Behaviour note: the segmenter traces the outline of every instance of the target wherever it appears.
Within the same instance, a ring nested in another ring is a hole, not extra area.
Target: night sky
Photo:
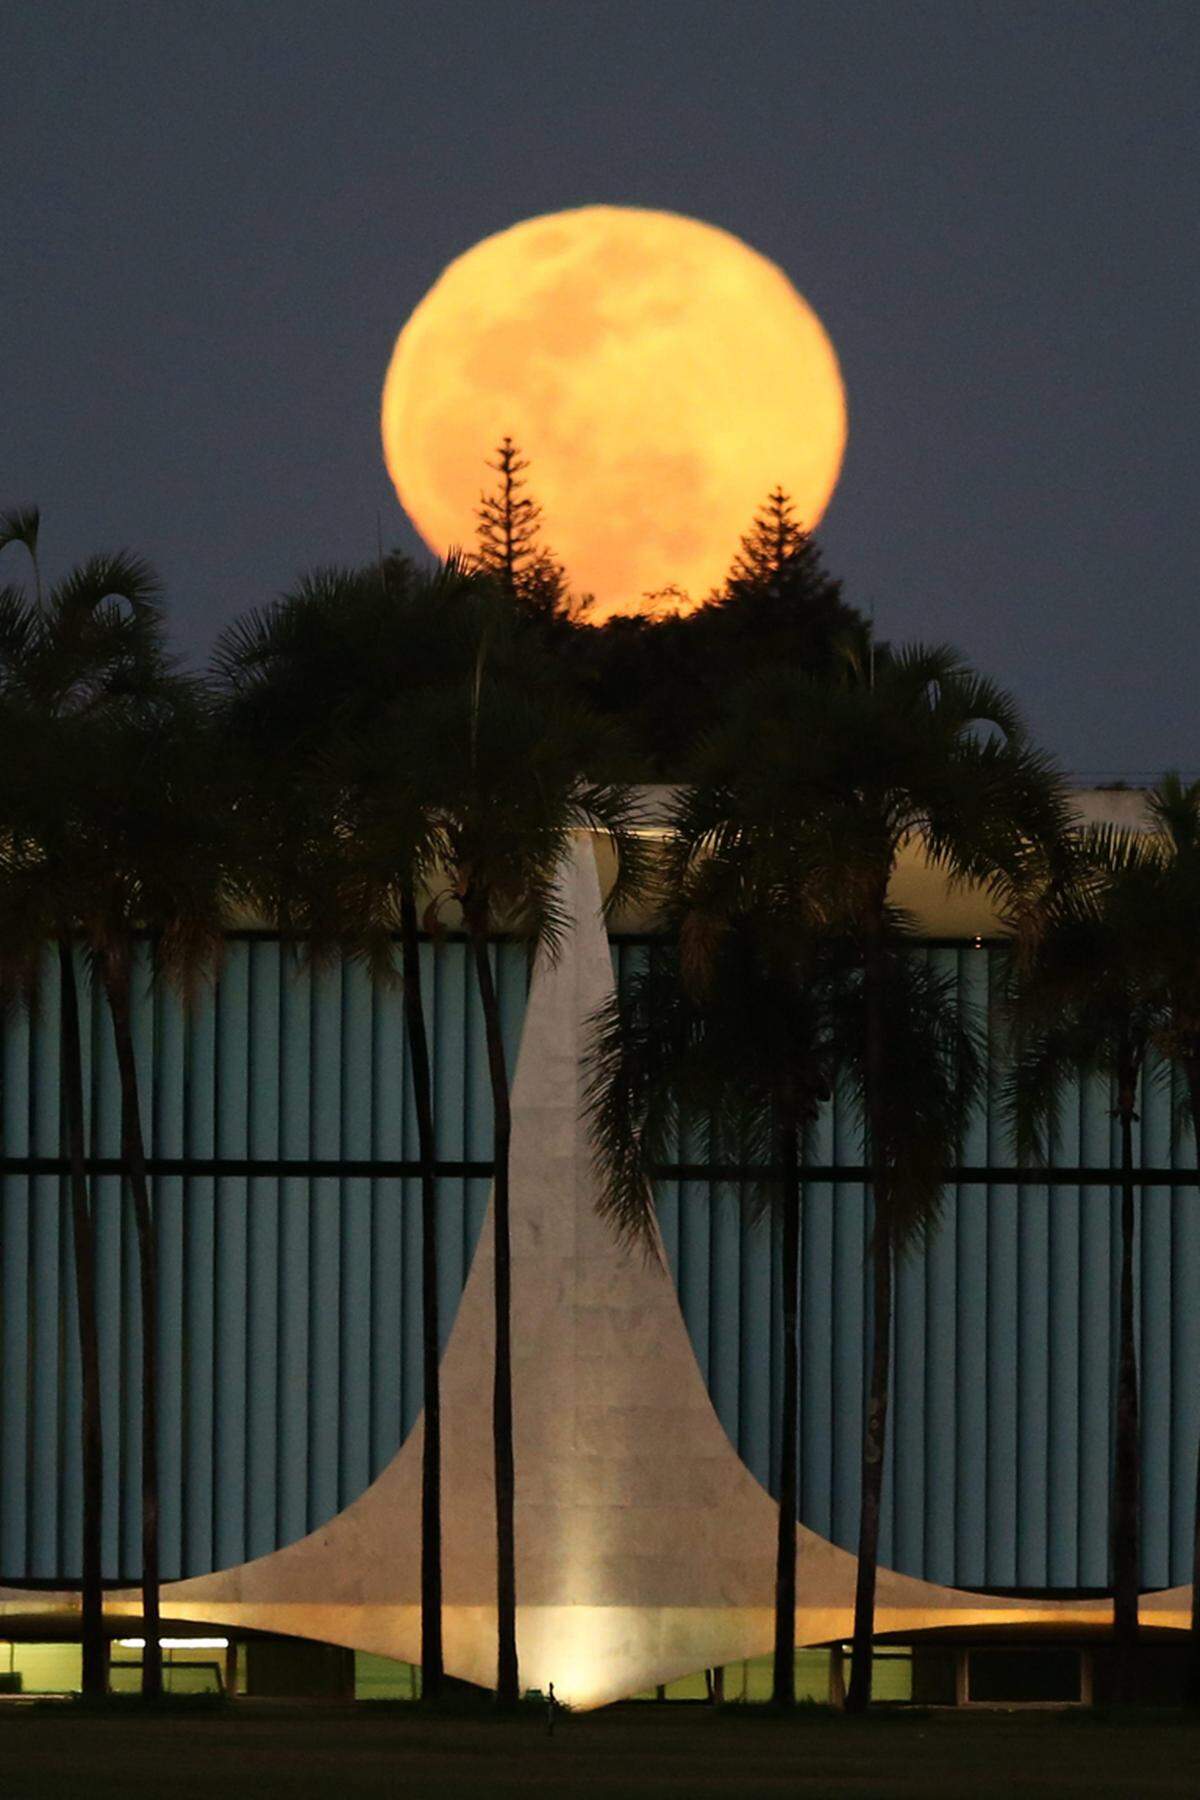
[[[948,639],[1018,692],[1040,737],[1074,772],[1136,776],[1171,765],[1200,770],[1196,691],[1200,545],[1196,321],[1200,266],[1200,6],[1181,4],[799,3],[552,0],[441,4],[344,0],[343,4],[18,0],[6,9],[0,63],[0,505],[38,500],[50,572],[97,548],[128,544],[154,560],[167,580],[179,644],[198,659],[231,616],[285,588],[304,567],[373,557],[379,517],[385,542],[417,548],[381,465],[378,393],[397,331],[446,262],[481,237],[528,215],[591,202],[669,208],[724,226],[779,263],[822,316],[841,357],[851,408],[846,470],[820,532],[829,563],[888,638]]]

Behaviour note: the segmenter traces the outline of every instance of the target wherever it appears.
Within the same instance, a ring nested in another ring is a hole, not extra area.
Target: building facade
[[[163,1563],[168,1614],[194,1622],[286,1632],[416,1661],[419,1532],[420,1217],[400,999],[353,964],[312,970],[270,933],[233,935],[217,989],[188,1011],[144,982],[138,1032],[161,1247]],[[769,1648],[780,1378],[779,1237],[745,1218],[735,1184],[715,1178],[691,1144],[658,1193],[664,1266],[653,1269],[612,1244],[594,1216],[594,1175],[579,1103],[579,1065],[591,1009],[653,943],[635,933],[605,935],[591,847],[583,841],[564,879],[576,926],[557,964],[532,973],[520,945],[494,950],[515,1079],[514,1240],[520,1644],[526,1680],[584,1703],[625,1694]],[[1030,1180],[1017,1169],[999,1103],[998,1072],[965,1137],[940,1228],[901,1265],[896,1306],[894,1399],[885,1504],[881,1630],[1051,1622],[1091,1629],[1105,1617],[1117,1242],[1114,1130],[1109,1096],[1094,1084],[1069,1097],[1052,1167]],[[38,1009],[5,1020],[0,1075],[0,1603],[13,1619],[69,1617],[79,1565],[79,1388],[58,1086],[57,1009],[51,970]],[[450,938],[424,947],[435,1068],[446,1415],[447,1648],[452,1672],[490,1681],[493,1542],[487,1405],[490,1109],[480,1020],[463,944]],[[823,1644],[848,1630],[868,1320],[867,1209],[857,1122],[837,1096],[808,1146],[801,1252],[800,1633]],[[1141,1105],[1138,1293],[1143,1425],[1143,1572],[1148,1618],[1183,1624],[1200,1412],[1200,1208],[1193,1144],[1169,1082],[1148,1077]],[[140,1379],[136,1247],[120,1193],[117,1076],[101,1007],[88,1027],[91,1160],[99,1230],[106,1445],[105,1564],[110,1581],[137,1583]],[[993,1013],[1002,951],[982,916],[958,915],[924,945],[971,1005]]]

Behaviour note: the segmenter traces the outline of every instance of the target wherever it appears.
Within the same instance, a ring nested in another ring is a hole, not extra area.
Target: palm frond
[[[161,605],[162,583],[147,560],[124,550],[92,556],[56,584],[49,597],[48,604],[52,613],[60,615],[78,615],[98,612],[108,601],[117,600],[125,601],[134,612],[157,611]]]
[[[1178,772],[1171,771],[1163,775],[1147,797],[1149,815],[1158,828],[1169,840],[1176,854],[1200,855],[1200,781],[1184,782]]]
[[[0,513],[0,551],[14,543],[21,543],[32,555],[36,554],[41,511],[35,504],[24,507],[12,508]]]

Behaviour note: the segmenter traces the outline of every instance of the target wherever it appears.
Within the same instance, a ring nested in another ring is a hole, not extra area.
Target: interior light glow
[[[161,1650],[189,1649],[226,1649],[230,1645],[227,1637],[203,1637],[181,1638],[164,1637],[159,1640]],[[145,1639],[141,1637],[116,1640],[119,1647],[130,1649],[145,1649]]]

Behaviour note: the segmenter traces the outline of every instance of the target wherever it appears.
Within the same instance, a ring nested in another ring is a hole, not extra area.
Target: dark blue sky
[[[1200,6],[1038,0],[1038,4],[568,0],[441,4],[18,0],[5,11],[0,89],[0,503],[40,500],[51,568],[98,547],[129,543],[153,558],[169,581],[180,642],[198,656],[229,617],[281,589],[305,565],[370,557],[380,514],[386,541],[414,545],[379,459],[377,400],[392,342],[409,311],[452,255],[522,216],[591,201],[667,207],[725,226],[780,263],[826,321],[843,363],[852,414],[846,471],[821,533],[829,562],[889,637],[947,638],[1017,690],[1043,740],[1075,770],[1137,772],[1200,764],[1196,690],[1200,549],[1196,320],[1200,253]]]

